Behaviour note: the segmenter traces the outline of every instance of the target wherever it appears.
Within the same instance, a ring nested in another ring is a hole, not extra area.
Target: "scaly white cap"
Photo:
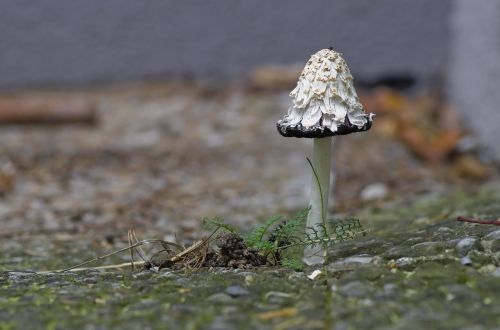
[[[347,65],[341,54],[331,49],[321,49],[311,57],[304,68],[299,78],[297,85],[290,95],[293,100],[293,105],[289,108],[288,113],[282,120],[278,121],[277,126],[279,133],[284,136],[316,138],[337,135],[343,135],[368,130],[371,126],[374,115],[365,113],[353,85],[353,78]]]

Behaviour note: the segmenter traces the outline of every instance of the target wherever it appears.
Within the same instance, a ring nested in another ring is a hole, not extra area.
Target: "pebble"
[[[164,271],[162,270],[158,276],[158,278],[165,279],[177,280],[177,279],[181,278],[180,276],[171,271]]]
[[[355,281],[348,283],[339,288],[339,292],[343,295],[349,297],[353,297],[360,298],[365,297],[370,294],[373,290],[371,286],[364,282],[358,281]]]
[[[496,265],[491,264],[487,264],[479,269],[479,273],[484,274],[495,274],[493,273],[498,272],[499,267],[494,266]]]
[[[445,227],[439,227],[437,230],[438,233],[443,234],[451,234],[455,232],[450,228],[448,227],[443,226]]]
[[[495,277],[500,278],[500,267],[496,267],[496,269],[490,274]]]
[[[14,278],[28,276],[32,276],[36,275],[36,274],[29,272],[9,272],[8,274],[9,278]]]
[[[288,280],[297,280],[305,278],[305,274],[302,272],[295,272],[293,273],[288,276]]]
[[[246,275],[244,279],[246,285],[252,284],[255,280],[255,276],[253,275]]]
[[[225,294],[226,293],[232,297],[236,297],[248,295],[251,293],[246,289],[238,285],[233,285],[235,286],[230,286],[225,290]]]
[[[274,304],[282,304],[288,300],[292,297],[292,295],[284,292],[273,291],[269,291],[264,297],[264,299],[268,302]]]
[[[471,266],[473,265],[472,260],[467,256],[465,256],[461,258],[460,261],[463,266]]]
[[[148,310],[152,309],[158,306],[159,304],[160,303],[156,300],[152,299],[144,299],[134,304],[130,305],[129,310],[131,312],[133,311]]]
[[[457,302],[462,302],[466,304],[472,304],[481,300],[481,295],[477,292],[470,288],[465,285],[457,284],[448,284],[442,287],[444,291],[448,292],[447,296],[447,300]]]
[[[424,243],[419,243],[412,246],[411,248],[414,253],[418,255],[423,256],[435,255],[440,253],[444,251],[445,247],[444,243],[442,242],[422,242]]]
[[[383,254],[384,259],[396,259],[407,256],[411,254],[411,250],[410,247],[402,246],[396,246],[392,247]]]
[[[413,270],[416,267],[417,263],[415,259],[411,257],[403,257],[396,260],[396,264],[399,269],[407,271]]]
[[[386,296],[392,296],[396,295],[398,288],[398,286],[392,283],[388,283],[383,286],[383,294]]]
[[[94,284],[98,283],[98,278],[96,277],[86,277],[88,278],[84,278],[83,281],[86,284]]]
[[[143,271],[141,272],[133,275],[133,279],[144,280],[151,278],[153,274],[153,272],[147,271]]]
[[[229,295],[225,293],[217,293],[212,295],[207,298],[207,301],[214,303],[228,303],[232,301],[232,297]]]
[[[458,254],[462,257],[466,256],[469,251],[476,246],[478,241],[476,238],[472,237],[465,237],[458,242],[455,248]]]
[[[46,277],[43,282],[43,284],[48,286],[55,287],[60,287],[71,284],[70,283],[70,282],[64,280],[59,277],[55,276],[49,276],[51,277]]]
[[[500,229],[491,232],[484,237],[483,240],[487,241],[496,240],[500,240]]]
[[[386,184],[382,183],[374,183],[367,186],[361,191],[360,196],[361,200],[364,201],[370,201],[383,199],[387,197],[389,193],[389,190]]]
[[[495,253],[496,252],[500,251],[500,230],[496,230],[492,232],[491,232],[487,235],[481,240],[481,244],[485,250],[490,251]]]
[[[373,259],[373,257],[369,255],[359,255],[355,256],[352,256],[339,261],[340,264],[347,265],[355,265],[353,264],[363,265],[371,263]]]
[[[359,252],[363,252],[367,254],[373,255],[380,254],[386,251],[391,245],[392,244],[379,238],[372,238],[372,239],[353,242],[355,248],[359,251],[358,255],[362,255]]]
[[[279,277],[281,275],[280,271],[276,270],[266,270],[262,273],[265,274],[268,276],[270,276]]]

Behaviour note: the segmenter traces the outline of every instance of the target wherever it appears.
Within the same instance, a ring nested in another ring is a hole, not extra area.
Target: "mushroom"
[[[310,234],[322,227],[326,228],[327,215],[330,185],[330,176],[332,137],[336,135],[344,135],[369,130],[372,124],[374,113],[366,114],[359,100],[353,85],[353,78],[347,65],[341,54],[331,48],[320,50],[311,57],[305,66],[298,80],[297,85],[290,93],[293,102],[284,118],[277,122],[277,129],[283,137],[314,138],[312,166],[311,194],[306,227],[306,232]],[[316,247],[306,247],[304,253],[304,262],[309,265],[324,263],[327,251],[321,246]]]

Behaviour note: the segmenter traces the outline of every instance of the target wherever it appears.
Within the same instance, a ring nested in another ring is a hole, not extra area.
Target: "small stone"
[[[465,256],[461,258],[460,261],[463,266],[471,266],[473,265],[472,260],[467,256]]]
[[[287,293],[275,291],[269,291],[264,297],[264,298],[267,302],[275,304],[282,304],[288,300],[292,295]]]
[[[244,279],[245,283],[246,284],[248,285],[254,282],[255,280],[255,276],[253,275],[246,275]]]
[[[491,255],[486,253],[475,250],[471,250],[468,254],[467,256],[471,259],[473,263],[481,265],[485,265],[490,263],[492,262],[492,258]]]
[[[28,276],[32,276],[36,274],[29,272],[9,272],[8,275],[10,279],[21,277]]]
[[[296,280],[303,279],[305,276],[306,275],[302,272],[293,272],[295,273],[291,273],[288,277],[288,280]]]
[[[370,294],[373,290],[371,286],[370,286],[366,283],[358,281],[354,281],[349,283],[348,283],[341,287],[339,290],[340,293],[345,296],[350,297],[360,298],[365,297]]]
[[[157,300],[151,299],[146,299],[142,300],[137,302],[138,303],[133,304],[129,307],[129,311],[139,311],[150,310],[159,305],[159,303]]]
[[[359,255],[357,256],[353,256],[346,258],[342,261],[345,264],[359,264],[363,265],[371,263],[373,259],[373,257],[368,255]]]
[[[162,270],[158,276],[158,278],[165,279],[176,280],[180,278],[180,276],[171,271],[166,271]]]
[[[498,272],[499,267],[496,267],[496,266],[492,264],[488,264],[480,268],[479,271],[482,274],[495,274],[493,273]]]
[[[413,245],[424,242],[425,240],[425,238],[417,236],[418,237],[412,237],[408,238],[405,242],[405,245]],[[441,227],[437,230],[443,229],[443,227]]]
[[[485,249],[495,253],[496,252],[500,251],[500,230],[495,230],[487,235],[482,239],[481,244]]]
[[[453,230],[451,228],[447,227],[439,227],[437,230],[437,232],[442,233],[453,233]]]
[[[134,280],[135,279],[144,280],[148,279],[152,277],[153,273],[149,271],[143,271],[141,272],[133,275]]]
[[[429,256],[436,255],[444,251],[445,247],[444,243],[440,242],[425,242],[417,244],[416,244],[411,247],[412,250],[415,255],[424,256]]]
[[[348,268],[356,267],[370,264],[372,262],[373,258],[372,256],[366,255],[356,255],[358,256],[354,256],[348,257],[344,259],[339,260],[329,265],[329,269],[333,271],[336,271]]]
[[[397,292],[398,286],[392,283],[388,283],[383,286],[383,294],[386,296],[395,296]]]
[[[238,285],[233,285],[235,286],[231,286],[226,289],[225,292],[232,297],[236,297],[248,295],[249,293],[249,291],[242,287]]]
[[[455,303],[461,302],[467,304],[472,304],[481,300],[481,296],[474,290],[470,288],[465,285],[455,284],[447,284],[442,287],[443,291],[447,293],[447,300],[457,302]]]
[[[361,192],[360,197],[362,201],[368,201],[379,200],[383,199],[387,197],[389,193],[389,190],[387,186],[383,183],[374,183],[365,187]]]
[[[374,305],[374,301],[372,299],[366,298],[362,300],[361,299],[360,304],[361,306],[365,306],[369,307]]]
[[[83,281],[86,284],[94,284],[98,283],[98,278],[96,277],[86,277],[88,278],[84,278]]]
[[[44,280],[43,284],[52,287],[61,287],[69,284],[68,283],[68,282],[58,277],[54,276],[52,276],[44,278]]]
[[[384,262],[382,257],[380,256],[374,256],[372,260],[372,264],[378,266],[382,265]]]
[[[217,293],[212,295],[207,298],[207,301],[214,303],[229,303],[232,301],[232,297],[229,295],[225,293]]]
[[[476,238],[472,237],[465,237],[458,242],[455,248],[458,254],[462,257],[466,256],[468,252],[476,246],[478,241]]]
[[[384,259],[388,260],[392,259],[396,259],[410,255],[412,252],[410,248],[409,247],[401,246],[395,246],[387,250],[383,255]]]
[[[352,272],[350,273],[356,278],[354,279],[362,280],[375,281],[382,277],[386,271],[385,267],[375,267],[374,265],[368,264],[370,265],[364,265],[357,268]]]
[[[499,240],[500,238],[500,229],[491,232],[484,237],[483,240],[488,241],[495,240]]]
[[[495,277],[500,278],[500,267],[496,267],[496,269],[490,274]]]
[[[261,273],[265,274],[266,276],[279,277],[281,275],[280,271],[276,270],[266,270]]]
[[[414,258],[410,257],[403,257],[396,260],[396,267],[402,270],[409,271],[413,270],[416,266],[417,265],[417,261]]]
[[[236,313],[238,313],[238,309],[239,310],[237,306],[226,306],[222,308],[221,307],[220,313],[223,315],[230,315]]]
[[[374,239],[355,241],[357,242],[352,242],[354,246],[358,251],[358,255],[375,255],[383,253],[390,247],[391,247],[391,243],[390,243],[378,238],[372,238]],[[360,254],[363,253],[365,254]]]

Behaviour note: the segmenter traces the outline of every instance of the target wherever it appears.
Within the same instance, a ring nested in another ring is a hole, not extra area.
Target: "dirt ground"
[[[217,215],[243,228],[247,228],[266,217],[279,213],[291,213],[306,206],[310,176],[306,158],[312,150],[312,141],[308,139],[284,138],[277,133],[274,123],[285,113],[290,101],[286,92],[255,92],[236,86],[216,87],[169,83],[165,84],[145,84],[99,88],[83,91],[49,91],[20,93],[26,99],[69,99],[82,98],[96,102],[98,110],[97,125],[26,125],[22,126],[6,125],[0,127],[1,161],[15,170],[9,187],[0,198],[0,235],[7,237],[19,232],[80,234],[97,233],[96,238],[125,238],[126,230],[132,228],[143,235],[177,236],[188,239],[199,235],[201,219]],[[335,138],[335,206],[330,207],[330,214],[349,213],[364,205],[403,199],[419,194],[449,191],[460,188],[479,185],[495,179],[494,175],[480,181],[463,180],[449,164],[431,166],[416,157],[399,141],[384,134],[375,128],[368,132]],[[387,190],[373,200],[363,201],[360,197],[364,188],[376,182]]]
[[[203,235],[202,218],[217,216],[245,230],[276,214],[289,215],[307,206],[310,173],[306,158],[312,152],[312,140],[280,137],[274,123],[286,112],[289,102],[286,92],[255,91],[236,86],[216,87],[171,83],[106,87],[82,91],[16,92],[17,97],[29,99],[90,100],[98,106],[98,120],[96,125],[0,125],[0,329],[84,328],[88,329],[127,328],[244,329],[423,329],[493,329],[498,323],[498,292],[500,232],[496,226],[456,222],[459,215],[490,219],[499,217],[500,188],[496,168],[472,151],[463,152],[450,143],[449,135],[424,142],[426,133],[438,130],[424,122],[423,129],[400,138],[394,118],[403,118],[406,126],[412,117],[379,113],[371,131],[335,138],[335,187],[329,215],[358,217],[368,235],[332,246],[327,264],[318,280],[309,280],[313,267],[297,272],[279,267],[262,267],[244,270],[204,269],[189,276],[182,271],[132,271],[128,268],[111,271],[92,270],[76,273],[36,273],[32,271],[60,269],[127,245],[127,230],[133,228],[140,238],[159,238],[186,243]],[[111,257],[108,264],[130,261],[128,254]]]

